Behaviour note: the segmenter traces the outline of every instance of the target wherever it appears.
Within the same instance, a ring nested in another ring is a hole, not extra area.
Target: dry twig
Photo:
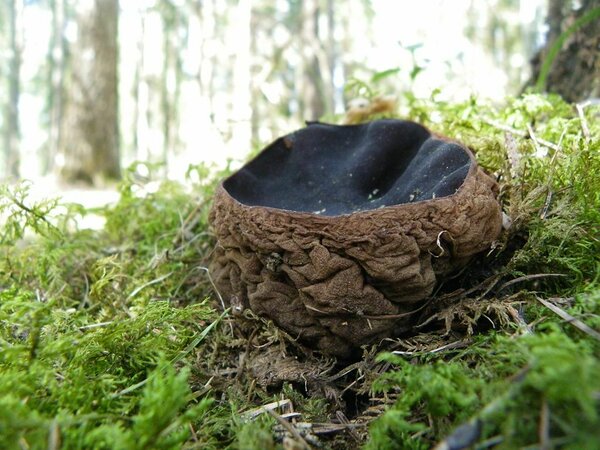
[[[541,407],[539,429],[539,450],[548,450],[551,448],[550,443],[550,412],[548,403],[546,399],[547,398],[543,398]]]
[[[536,274],[528,275],[516,278],[509,281],[500,286],[497,292],[498,293],[508,287],[521,282],[533,280],[538,279],[553,277],[566,277],[566,274],[547,273],[549,274]]]
[[[538,301],[562,318],[568,323],[570,323],[581,331],[596,339],[600,341],[600,332],[593,329],[578,319],[574,317],[559,307],[547,300],[536,297]],[[548,300],[554,300],[553,298]]]

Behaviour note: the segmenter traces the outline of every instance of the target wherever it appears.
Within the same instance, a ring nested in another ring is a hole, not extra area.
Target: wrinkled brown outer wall
[[[401,331],[406,332],[412,325],[410,316],[390,320],[380,316],[401,314],[416,309],[443,276],[463,266],[471,256],[488,248],[501,232],[501,209],[497,199],[496,182],[480,169],[471,154],[472,164],[464,183],[456,193],[446,197],[339,216],[322,216],[257,206],[246,206],[232,198],[221,184],[217,191],[209,219],[218,240],[210,268],[212,278],[224,300],[270,318],[292,336],[325,353],[347,358],[354,348]]]

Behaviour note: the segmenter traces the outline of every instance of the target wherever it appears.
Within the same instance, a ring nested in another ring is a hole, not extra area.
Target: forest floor
[[[116,194],[103,193],[98,205],[79,205],[83,192],[50,201],[26,184],[1,188],[0,269],[0,438],[3,448],[109,449],[239,448],[243,449],[364,448],[368,449],[551,448],[595,449],[600,447],[600,164],[600,107],[576,107],[551,96],[525,95],[497,108],[474,100],[456,104],[407,97],[400,114],[472,147],[481,166],[498,179],[503,209],[512,222],[492,250],[474,259],[453,281],[441,286],[432,299],[444,307],[412,336],[400,336],[360,350],[351,361],[339,361],[309,350],[272,324],[247,310],[241,318],[224,311],[206,268],[215,243],[207,221],[214,188],[225,173],[214,174],[201,166],[191,167],[189,182],[159,181],[143,163],[129,167]],[[102,227],[81,226],[90,214],[100,217]],[[150,174],[142,179],[136,175],[142,166]]]
[[[103,188],[95,188],[86,186],[68,185],[61,183],[55,175],[47,176],[29,180],[30,186],[27,197],[30,202],[37,203],[43,202],[49,199],[59,198],[61,203],[67,204],[72,203],[76,203],[81,205],[89,212],[81,216],[78,225],[78,229],[90,229],[99,230],[103,228],[105,223],[103,214],[94,214],[93,211],[101,211],[103,208],[113,206],[117,203],[120,197],[117,185],[108,186]]]

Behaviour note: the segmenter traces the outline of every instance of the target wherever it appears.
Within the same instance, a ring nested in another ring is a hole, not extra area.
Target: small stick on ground
[[[506,309],[512,318],[519,326],[523,331],[523,333],[531,334],[533,331],[530,325],[526,322],[522,316],[512,305],[508,305]]]
[[[498,293],[510,286],[521,282],[544,278],[555,277],[566,277],[566,274],[547,273],[549,274],[536,274],[528,275],[516,278],[509,281],[501,285],[497,292]]]
[[[291,433],[293,437],[297,440],[297,443],[301,445],[301,448],[308,450],[310,449],[310,445],[308,443],[304,438],[288,421],[283,418],[272,409],[267,409],[268,414],[277,420],[278,423],[284,427],[287,431]]]
[[[197,434],[194,429],[192,424],[190,422],[189,426],[192,437],[192,440],[197,443],[198,442],[198,438]]]
[[[547,398],[543,398],[541,407],[539,429],[539,450],[550,450],[550,412],[548,403],[546,399]]]
[[[538,301],[562,318],[568,323],[570,323],[581,331],[596,339],[600,341],[600,332],[593,329],[578,319],[577,319],[565,311],[549,301],[554,299],[550,299],[546,300],[536,297]]]
[[[584,137],[587,143],[589,144],[591,140],[591,136],[589,126],[586,118],[584,112],[584,108],[590,104],[585,102],[583,103],[579,103],[575,105],[581,122],[581,126]]]

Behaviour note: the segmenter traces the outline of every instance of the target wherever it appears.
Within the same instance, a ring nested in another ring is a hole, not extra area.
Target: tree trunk
[[[168,170],[168,163],[169,151],[171,147],[171,142],[173,137],[172,128],[172,91],[171,85],[170,87],[172,67],[172,59],[176,53],[172,51],[170,39],[173,32],[173,24],[166,20],[163,12],[163,48],[164,62],[161,76],[160,91],[160,107],[162,119],[162,125],[163,143],[162,148],[161,163],[164,164],[164,169]]]
[[[335,113],[336,107],[336,88],[334,79],[337,54],[336,53],[335,24],[335,6],[333,0],[327,0],[326,4],[327,22],[327,33],[326,50],[327,70],[328,74],[326,88],[327,93],[326,97],[327,105],[327,112],[331,114]]]
[[[120,178],[118,117],[117,46],[118,18],[118,0],[92,0],[76,3],[77,41],[71,51],[72,57],[66,91],[65,106],[62,124],[62,149],[63,161],[59,168],[61,178],[68,182],[80,181],[89,184],[96,184]]]
[[[66,13],[66,6],[64,0],[52,0],[51,3],[53,19],[51,41],[48,50],[48,88],[47,107],[49,112],[48,125],[49,134],[47,144],[42,155],[42,173],[46,174],[53,170],[54,160],[59,151],[61,138],[61,125],[63,110],[63,101],[65,65],[66,41],[64,37],[64,32]]]
[[[325,113],[325,104],[323,96],[322,75],[320,71],[318,56],[319,39],[318,26],[319,17],[318,0],[302,0],[302,26],[301,31],[303,51],[302,57],[302,61],[301,110],[304,120],[317,120]]]
[[[198,80],[202,96],[207,103],[207,110],[210,111],[210,119],[214,121],[215,87],[215,67],[218,65],[216,52],[210,50],[215,39],[216,29],[216,18],[215,1],[207,0],[202,2],[199,10],[202,27],[202,41],[200,45],[200,50],[202,58],[198,73]]]
[[[549,92],[558,93],[566,100],[572,102],[582,101],[587,98],[600,96],[600,49],[600,19],[596,18],[583,25],[567,37],[555,59],[552,62],[544,86],[538,86]],[[574,1],[550,0],[547,19],[548,31],[546,44],[532,60],[532,79],[528,84],[534,84],[540,75],[545,61],[553,44],[577,21],[594,9],[600,8],[600,0],[581,0],[579,9],[573,10]]]
[[[140,33],[138,37],[137,48],[133,95],[134,108],[133,115],[133,140],[134,158],[139,160],[140,149],[144,141],[141,135],[141,130],[143,123],[143,108],[141,102],[143,96],[142,92],[144,84],[143,76],[144,72],[145,30],[145,11],[140,14]]]
[[[233,21],[236,25],[236,34],[239,38],[234,44],[235,58],[233,62],[232,87],[232,96],[230,102],[230,111],[232,123],[231,129],[232,133],[230,145],[235,148],[240,156],[244,155],[251,146],[252,136],[251,85],[251,30],[252,8],[250,0],[239,0],[235,8]]]
[[[20,137],[19,110],[18,106],[20,93],[20,74],[22,45],[19,33],[21,28],[19,25],[19,19],[22,12],[22,1],[18,0],[11,0],[6,3],[8,24],[7,23],[10,53],[8,72],[8,81],[7,85],[8,97],[5,107],[4,116],[4,137],[3,135],[5,170],[5,174],[7,178],[19,178],[19,151]]]

